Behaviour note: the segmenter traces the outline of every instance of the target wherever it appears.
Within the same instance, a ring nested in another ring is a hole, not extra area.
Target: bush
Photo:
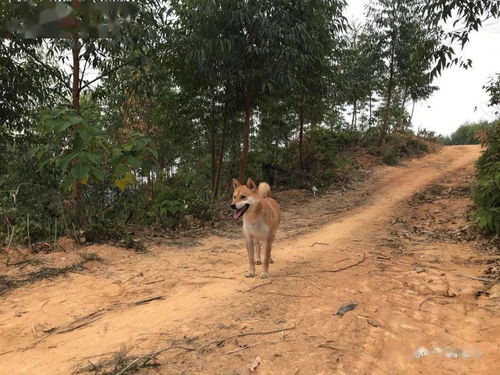
[[[444,145],[458,145],[477,144],[481,144],[480,134],[482,130],[488,130],[490,126],[488,122],[483,121],[479,123],[467,123],[461,126],[454,132],[448,137],[444,137]]]
[[[477,162],[477,182],[473,191],[473,199],[477,206],[474,215],[474,219],[480,228],[500,235],[500,120],[492,124],[488,133],[487,148]]]

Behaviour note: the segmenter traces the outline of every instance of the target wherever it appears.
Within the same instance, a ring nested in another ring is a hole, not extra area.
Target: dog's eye
[[[246,197],[247,196],[241,195],[241,199],[245,199]]]

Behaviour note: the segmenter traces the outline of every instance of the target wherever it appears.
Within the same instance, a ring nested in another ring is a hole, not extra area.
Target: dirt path
[[[275,263],[271,267],[271,279],[245,279],[246,257],[242,238],[205,238],[202,245],[191,248],[156,247],[142,256],[104,245],[92,249],[104,258],[104,262],[91,262],[84,271],[22,287],[0,297],[0,374],[68,374],[85,367],[93,374],[104,359],[121,360],[116,354],[122,347],[122,363],[131,363],[134,357],[157,350],[171,348],[157,356],[157,364],[139,369],[142,374],[246,374],[248,364],[258,356],[262,360],[255,373],[266,374],[499,374],[500,321],[497,295],[479,296],[483,283],[462,276],[480,277],[487,263],[494,256],[479,252],[474,243],[425,236],[422,228],[462,223],[468,203],[465,197],[409,206],[407,200],[431,183],[462,186],[480,152],[476,146],[445,147],[438,153],[394,167],[379,167],[369,196],[363,191],[356,193],[366,202],[334,220],[304,234],[304,230],[318,217],[316,205],[299,207],[285,214],[286,231],[282,231],[273,251]],[[340,317],[334,314],[341,305],[351,301],[358,303],[356,309]],[[323,197],[319,202],[329,203],[333,198]],[[419,348],[424,358],[417,358]]]

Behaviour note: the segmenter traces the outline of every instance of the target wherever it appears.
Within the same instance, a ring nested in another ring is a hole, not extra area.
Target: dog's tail
[[[265,182],[260,182],[258,188],[258,195],[262,198],[270,198],[271,196],[271,190],[269,184]]]

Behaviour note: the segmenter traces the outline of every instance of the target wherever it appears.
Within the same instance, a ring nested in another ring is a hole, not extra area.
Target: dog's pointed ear
[[[241,186],[241,184],[237,179],[233,178],[232,181],[234,191],[235,190],[240,186]]]
[[[246,185],[250,190],[255,191],[257,190],[257,187],[254,181],[250,178],[248,178]]]

